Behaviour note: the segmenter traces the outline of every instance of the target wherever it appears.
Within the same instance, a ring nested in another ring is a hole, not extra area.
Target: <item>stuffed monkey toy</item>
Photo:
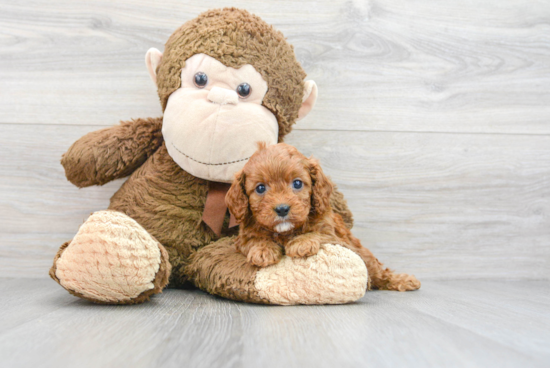
[[[305,73],[295,58],[293,48],[279,32],[256,16],[240,9],[228,8],[221,10],[210,10],[187,22],[170,36],[163,53],[155,49],[147,51],[146,63],[151,77],[157,88],[164,115],[160,118],[139,118],[88,134],[76,141],[63,156],[61,161],[69,181],[78,187],[101,185],[118,178],[129,177],[111,199],[108,210],[93,213],[82,225],[73,239],[62,245],[55,257],[50,276],[73,295],[99,303],[114,304],[131,304],[144,302],[167,286],[177,288],[194,286],[212,294],[239,301],[269,304],[314,304],[351,302],[364,296],[368,278],[366,267],[356,254],[338,245],[325,244],[317,255],[306,259],[284,258],[279,264],[261,269],[247,263],[245,257],[234,249],[235,222],[227,211],[224,198],[233,177],[255,150],[258,141],[274,144],[282,141],[296,121],[306,116],[316,102],[317,88],[313,81],[304,81]],[[341,193],[336,192],[331,199],[333,207],[351,228],[352,216]]]

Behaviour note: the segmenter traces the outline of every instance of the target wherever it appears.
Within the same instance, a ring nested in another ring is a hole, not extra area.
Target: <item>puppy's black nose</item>
[[[290,208],[290,206],[285,204],[283,204],[276,206],[275,209],[274,209],[277,214],[282,217],[286,216],[289,212]]]

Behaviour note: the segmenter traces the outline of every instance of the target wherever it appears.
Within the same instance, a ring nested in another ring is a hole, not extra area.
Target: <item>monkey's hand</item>
[[[64,167],[66,176],[69,181],[78,187],[85,187],[93,185],[103,185],[112,180],[128,176],[145,162],[147,158],[159,148],[163,141],[161,130],[162,126],[162,118],[149,118],[127,121],[115,126],[89,133],[76,141],[62,157],[61,163]]]

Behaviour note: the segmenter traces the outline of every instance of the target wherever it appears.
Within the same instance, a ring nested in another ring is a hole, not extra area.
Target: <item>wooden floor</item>
[[[243,304],[214,297],[199,291],[169,290],[148,303],[136,306],[99,306],[80,300],[68,294],[51,280],[37,279],[0,279],[0,367],[194,367],[513,367],[550,367],[550,287],[548,281],[429,281],[417,292],[404,293],[375,291],[369,293],[357,303],[349,305],[280,307]]]

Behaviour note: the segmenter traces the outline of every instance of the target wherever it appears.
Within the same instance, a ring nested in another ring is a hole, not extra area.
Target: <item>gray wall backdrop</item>
[[[356,217],[355,234],[388,266],[417,275],[420,279],[487,278],[550,279],[550,1],[499,0],[475,1],[440,0],[350,1],[162,1],[18,1],[0,0],[0,276],[45,277],[58,246],[72,237],[89,213],[105,208],[121,181],[98,187],[79,190],[66,181],[58,159],[71,143],[86,133],[134,117],[161,116],[161,110],[155,90],[144,65],[144,55],[149,46],[162,49],[167,37],[181,24],[209,8],[233,5],[251,10],[282,31],[293,45],[309,77],[317,82],[320,92],[315,110],[297,126],[287,141],[306,153],[315,155],[345,194]]]

